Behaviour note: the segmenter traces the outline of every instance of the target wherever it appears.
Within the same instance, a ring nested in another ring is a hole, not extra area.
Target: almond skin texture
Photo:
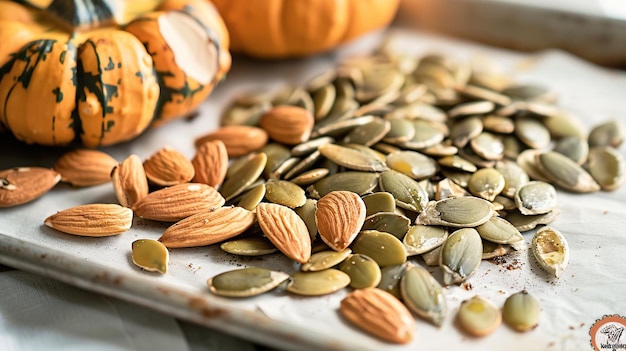
[[[130,208],[139,200],[147,196],[149,190],[148,181],[141,160],[137,155],[131,154],[116,167],[113,170],[111,174],[113,184],[116,196],[119,202],[122,206]]]
[[[62,232],[81,236],[98,237],[115,235],[120,234],[130,229],[132,224],[133,214],[132,210],[116,204],[89,204],[74,207],[60,211],[55,214],[48,217],[44,222],[48,226]]]
[[[143,166],[149,181],[154,184],[161,186],[172,186],[189,182],[194,177],[195,171],[191,161],[186,158],[181,152],[167,146],[160,149],[150,157],[144,161]]]
[[[340,303],[340,312],[345,318],[356,326],[369,333],[384,340],[395,343],[404,344],[408,343],[413,340],[415,329],[415,321],[408,309],[395,297],[391,294],[378,288],[366,288],[355,290],[346,296]]]
[[[204,135],[196,139],[195,146],[198,147],[206,142],[210,140],[221,140],[226,147],[227,151],[229,157],[239,157],[260,149],[268,142],[268,133],[263,129],[258,127],[242,125],[226,125],[228,126],[223,126],[212,132]]]
[[[321,239],[331,248],[336,251],[341,251],[347,248],[357,236],[364,223],[366,215],[366,208],[365,204],[359,195],[353,192],[347,191],[332,191],[318,200],[315,215],[315,219]]]
[[[285,255],[296,262],[305,263],[309,260],[311,253],[311,239],[306,225],[300,216],[293,210],[286,206],[272,203],[259,203],[256,208],[257,221],[266,237]]]
[[[264,113],[261,118],[259,124],[262,128],[266,130],[270,138],[278,142],[288,145],[296,145],[308,140],[313,128],[315,120],[313,115],[307,110],[301,107],[284,105],[282,106],[277,106]]]
[[[61,180],[74,186],[79,187],[84,187],[97,185],[109,182],[111,181],[111,172],[118,164],[117,160],[108,154],[99,150],[81,149],[77,149],[68,152],[61,156],[54,164],[54,169],[61,174]]]
[[[21,167],[2,170],[0,172],[0,208],[16,206],[30,202],[42,196],[55,186],[61,179],[61,175],[54,170],[41,167]]]
[[[175,223],[166,229],[162,235],[158,240],[169,248],[179,248],[205,246],[221,242],[241,234],[253,224],[255,217],[253,213],[241,207],[223,207],[210,211],[206,211],[193,215]]]
[[[147,219],[159,221],[171,222],[175,222],[200,212],[210,211],[222,207],[226,201],[217,190],[209,185],[197,183],[185,183],[161,189],[150,193],[145,197],[134,204],[133,209],[136,216]]]
[[[191,162],[195,170],[195,175],[192,181],[198,183],[203,183],[211,186],[217,188],[223,183],[227,173],[229,163],[228,152],[224,143],[220,140],[209,140],[197,147],[196,154]]]

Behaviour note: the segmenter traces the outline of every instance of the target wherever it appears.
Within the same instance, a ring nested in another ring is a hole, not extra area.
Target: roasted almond
[[[74,207],[60,211],[55,214],[48,217],[44,220],[45,225],[65,233],[83,236],[98,237],[116,235],[127,231],[132,226],[133,213],[131,209],[115,204],[89,204]]]
[[[240,234],[250,227],[254,222],[255,217],[253,213],[241,207],[221,207],[217,209],[201,212],[177,222],[167,228],[158,240],[169,248],[178,248],[204,246],[222,242],[223,241],[234,237]]]
[[[11,207],[27,203],[40,197],[46,193],[56,185],[61,179],[61,175],[54,170],[41,167],[20,167],[16,168],[6,169],[0,171],[0,208],[5,207]]]
[[[221,140],[225,145],[229,157],[237,157],[245,155],[253,151],[257,151],[267,143],[268,139],[268,133],[263,129],[258,127],[242,125],[227,125],[217,129],[196,139],[195,146],[198,147],[206,142],[210,140]]]
[[[384,340],[400,344],[405,344],[410,342],[413,338],[415,330],[415,321],[408,309],[395,297],[392,294],[378,288],[366,288],[355,290],[346,296],[340,303],[340,312],[345,318],[356,326],[369,333]]]
[[[195,175],[192,181],[194,182],[207,184],[216,188],[220,186],[225,179],[229,164],[228,152],[223,141],[219,140],[208,140],[197,147],[196,153],[191,161],[195,171]]]
[[[348,247],[356,237],[364,223],[366,215],[366,207],[364,202],[358,194],[348,191],[332,191],[320,198],[317,203],[317,208],[315,214],[315,219],[320,237],[331,248],[336,251],[341,251]]]
[[[263,114],[259,122],[259,126],[267,132],[270,138],[278,142],[289,145],[296,145],[308,140],[313,128],[315,120],[313,115],[307,110],[298,106],[281,105],[273,108]]]
[[[306,224],[296,212],[287,206],[271,203],[259,203],[256,208],[256,217],[260,227],[267,238],[285,255],[296,262],[305,263],[309,260],[311,253],[311,239]]]
[[[118,164],[117,160],[103,151],[86,149],[76,149],[63,154],[55,163],[53,168],[61,175],[61,180],[74,186],[81,187],[103,184],[111,181],[111,172]]]
[[[146,196],[149,191],[148,183],[141,159],[137,155],[131,154],[116,167],[113,170],[111,174],[112,181],[117,199],[122,206],[130,208],[139,200]]]
[[[136,202],[132,208],[136,216],[147,219],[159,221],[174,222],[198,213],[213,210],[222,207],[226,201],[216,189],[208,185],[199,183],[186,183],[164,188],[150,193],[142,199]]]
[[[159,186],[170,186],[189,182],[194,177],[195,171],[191,161],[186,158],[181,152],[167,146],[160,149],[144,161],[143,166],[147,177],[150,182]]]

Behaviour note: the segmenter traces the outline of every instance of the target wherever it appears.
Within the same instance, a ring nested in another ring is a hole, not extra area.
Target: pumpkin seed
[[[589,151],[589,145],[587,141],[578,137],[574,136],[569,136],[560,139],[557,141],[553,149],[553,151],[560,153],[566,156],[571,159],[578,164],[582,165],[587,159]]]
[[[333,82],[337,76],[336,71],[332,70],[326,70],[320,73],[319,73],[309,80],[305,85],[307,91],[312,92],[316,91]]]
[[[449,179],[460,187],[467,188],[472,174],[464,171],[460,171],[442,168],[440,171],[441,175]]]
[[[403,142],[397,143],[397,145],[407,149],[418,150],[434,146],[442,142],[445,137],[445,133],[435,125],[423,120],[415,120],[413,121],[415,133],[410,140]]]
[[[381,289],[390,293],[399,299],[401,299],[400,288],[400,281],[405,271],[409,264],[407,261],[403,263],[398,265],[393,265],[381,268],[381,280],[377,286],[377,288]]]
[[[257,180],[264,170],[267,160],[267,156],[263,153],[259,153],[248,159],[242,165],[236,176],[234,175],[227,177],[220,190],[221,194],[225,199],[227,201],[242,193],[246,188]]]
[[[409,141],[414,137],[415,133],[415,126],[410,120],[403,118],[388,118],[389,124],[389,130],[382,140],[387,143],[395,144]]]
[[[266,186],[264,182],[246,191],[240,198],[237,204],[240,207],[242,207],[250,211],[254,210],[258,204],[262,201],[265,196],[266,192]]]
[[[615,190],[623,184],[626,180],[626,163],[622,154],[610,146],[604,147],[594,147],[590,150],[586,166],[590,174],[603,190],[607,191],[611,191]]]
[[[132,242],[131,246],[132,248],[132,260],[135,265],[145,270],[149,271],[158,272],[164,274],[166,273],[169,259],[169,251],[162,243],[156,240],[148,239],[139,239]]]
[[[533,101],[548,103],[552,103],[556,102],[557,96],[556,92],[547,88],[548,87],[532,84],[515,84],[508,86],[501,91],[501,94],[505,95],[509,97],[514,100]]]
[[[285,273],[256,267],[249,267],[231,271],[223,272],[208,279],[207,284],[211,292],[217,295],[229,297],[248,297],[260,295],[273,289],[289,279],[289,275]]]
[[[329,294],[340,290],[346,287],[350,284],[350,277],[345,273],[336,269],[331,268],[325,270],[310,272],[298,272],[292,275],[291,279],[286,288],[288,292],[298,295],[307,296],[317,296]]]
[[[439,157],[452,156],[458,152],[458,148],[444,141],[444,142],[431,147],[425,148],[420,151],[424,154],[433,157]]]
[[[374,260],[382,267],[401,264],[405,262],[407,257],[406,251],[402,243],[398,238],[391,234],[374,230],[364,230],[359,233],[352,245],[353,253],[366,255]]]
[[[437,247],[441,246],[445,242],[448,237],[448,231],[445,227],[421,225],[417,224],[410,227],[403,239],[403,243],[409,256],[422,254],[432,250]]]
[[[548,178],[543,172],[541,168],[539,167],[537,157],[542,151],[534,149],[526,149],[519,154],[516,159],[516,162],[524,171],[529,177],[529,179],[538,180],[547,182],[551,182]]]
[[[508,106],[511,102],[511,98],[504,94],[499,93],[490,89],[485,88],[474,85],[465,85],[456,89],[464,95],[469,97],[473,99],[490,101],[498,105],[503,106]]]
[[[514,133],[524,144],[531,148],[538,149],[543,149],[549,146],[551,139],[549,130],[539,120],[532,118],[523,117],[519,118],[516,118],[514,123],[515,125]]]
[[[533,236],[531,249],[535,258],[541,267],[549,273],[557,277],[565,270],[569,262],[569,248],[566,238],[558,231],[551,227],[545,227],[538,230]]]
[[[492,302],[476,295],[469,299],[462,302],[457,313],[457,319],[462,329],[471,335],[481,337],[491,334],[501,323],[502,319],[502,315],[500,309]]]
[[[371,122],[377,118],[377,117],[369,115],[351,118],[347,118],[352,114],[352,110],[348,110],[345,115],[341,115],[334,120],[329,117],[317,123],[310,137],[311,138],[317,138],[325,136],[333,137],[345,134],[354,128]],[[355,101],[354,104],[359,105]]]
[[[564,189],[569,191],[581,193],[590,192],[594,192],[600,190],[600,186],[598,184],[587,171],[570,159],[563,155],[553,151],[539,153],[536,157],[537,163],[542,172],[551,182]]]
[[[497,195],[501,193],[505,186],[505,178],[497,169],[491,168],[482,168],[471,175],[468,186],[470,193],[474,195],[492,202]]]
[[[319,198],[327,194],[332,191],[342,190],[351,191],[361,195],[373,192],[378,183],[378,173],[366,172],[349,171],[329,175],[308,187],[307,191],[310,197],[315,198]]]
[[[505,323],[516,331],[525,332],[533,329],[539,324],[540,310],[539,302],[531,294],[524,290],[513,294],[508,297],[505,302],[502,311],[502,316]]]
[[[494,206],[497,204],[501,205],[503,210],[507,211],[510,210],[517,209],[517,205],[516,205],[514,200],[508,197],[506,197],[502,195],[497,195],[493,202]]]
[[[397,206],[409,210],[416,212],[421,212],[428,200],[428,195],[421,187],[418,182],[399,172],[391,170],[380,173],[379,182],[379,186],[381,190],[391,193],[395,198]]]
[[[482,241],[483,247],[482,258],[483,260],[492,259],[498,257],[504,256],[511,252],[514,249],[509,245],[504,245],[491,242],[483,239]]]
[[[472,228],[463,228],[457,230],[451,234],[442,246],[440,257],[439,265],[442,270],[444,285],[460,284],[471,276],[478,267],[482,259],[482,241],[478,232]]]
[[[471,139],[470,143],[471,149],[475,154],[482,158],[486,160],[499,160],[503,158],[504,154],[504,144],[501,137],[497,135],[486,131],[481,133],[477,136]]]
[[[490,101],[473,101],[459,104],[453,108],[448,111],[447,115],[451,118],[455,118],[463,116],[476,115],[486,114],[491,112],[495,109],[495,104]]]
[[[271,179],[265,183],[266,192],[265,193],[265,198],[270,202],[283,205],[292,208],[300,207],[305,203],[306,199],[305,191],[300,187],[288,181]]]
[[[432,267],[437,266],[439,266],[439,262],[443,245],[441,245],[430,251],[426,252],[421,255],[422,258],[426,264],[427,265]]]
[[[303,172],[300,174],[290,179],[292,183],[300,186],[304,186],[312,184],[322,179],[327,176],[330,172],[330,170],[326,168],[316,168],[308,171]]]
[[[257,103],[248,105],[244,105],[240,103],[235,103],[228,107],[222,115],[220,122],[222,126],[231,125],[239,125],[256,126],[260,120],[262,115],[271,108],[271,103],[267,101]]]
[[[548,130],[554,139],[560,139],[564,137],[573,136],[582,139],[587,139],[587,128],[582,124],[580,119],[568,112],[558,108],[552,115],[542,121],[544,125]]]
[[[494,115],[487,115],[482,118],[482,125],[484,130],[494,133],[503,134],[509,134],[513,133],[515,128],[514,123],[510,118],[502,116]]]
[[[263,174],[265,178],[270,178],[270,175],[282,164],[291,157],[291,151],[284,145],[272,142],[267,144],[260,149],[260,152],[266,153],[267,159],[266,164],[264,169]],[[229,169],[229,171],[232,167],[232,164]]]
[[[311,255],[308,261],[301,266],[301,271],[319,271],[334,267],[347,259],[352,253],[351,249],[347,248],[341,251],[328,250],[317,252]]]
[[[270,174],[268,178],[271,179],[279,179],[302,161],[300,158],[296,157],[290,157],[276,167]]]
[[[356,289],[360,289],[372,287],[376,287],[381,281],[382,276],[381,269],[376,261],[365,255],[361,254],[352,254],[340,264],[340,270],[349,275],[350,277],[350,287]]]
[[[417,265],[409,264],[403,274],[400,283],[400,290],[403,301],[411,311],[438,327],[442,325],[447,313],[447,305],[442,286],[439,283],[427,270]]]
[[[488,221],[494,214],[494,209],[491,203],[481,198],[469,196],[471,197],[456,197],[433,201],[428,202],[424,209],[418,216],[415,224],[438,225],[442,225],[454,227],[475,227]]]
[[[368,217],[376,213],[381,212],[392,212],[396,209],[395,199],[391,193],[387,192],[378,192],[374,193],[361,196],[366,206],[366,216]]]
[[[419,180],[430,177],[436,174],[438,166],[435,160],[416,151],[404,150],[391,153],[386,156],[386,164],[389,168],[404,174],[415,180]]]
[[[477,167],[469,161],[457,155],[450,156],[446,156],[439,159],[438,162],[440,166],[471,173],[477,171]]]
[[[496,170],[500,172],[504,178],[505,182],[504,187],[502,190],[501,194],[510,198],[513,198],[518,189],[524,185],[524,184],[528,183],[530,179],[527,173],[516,162],[509,160],[505,159],[497,162],[495,166]]]
[[[540,181],[532,181],[522,186],[515,194],[514,199],[517,207],[523,215],[534,215],[547,213],[556,208],[557,202],[557,198],[556,189],[551,184]]]
[[[384,118],[389,119],[399,118],[413,120],[419,119],[432,121],[443,122],[447,119],[445,112],[439,108],[430,104],[420,101],[419,101],[398,108],[384,115]]]
[[[533,229],[537,226],[543,224],[549,224],[555,220],[560,213],[560,209],[556,208],[551,211],[547,213],[543,214],[535,215],[524,215],[517,211],[512,211],[507,214],[505,218],[512,224],[521,232],[529,231]]]
[[[241,256],[258,256],[270,254],[278,252],[278,249],[267,239],[263,237],[248,237],[227,241],[220,244],[220,249],[231,254]]]
[[[312,241],[316,237],[318,232],[316,223],[315,218],[315,213],[317,205],[317,200],[311,199],[306,199],[305,203],[301,206],[294,209],[297,214],[303,219],[307,228]]]
[[[619,147],[622,143],[626,134],[626,129],[622,123],[619,120],[613,119],[597,125],[593,127],[589,134],[588,142],[590,147],[605,146],[610,146],[615,148]]]
[[[318,137],[320,138],[311,139],[305,142],[295,146],[291,150],[291,155],[297,157],[302,157],[310,154],[317,150],[321,146],[327,144],[334,143],[335,139],[331,137]]]
[[[488,221],[480,225],[475,228],[478,232],[481,238],[497,244],[511,244],[514,248],[519,249],[523,243],[524,239],[522,235],[518,229],[505,219],[500,217],[494,216]]]
[[[376,230],[392,234],[401,240],[407,232],[409,228],[411,220],[405,216],[394,212],[378,212],[366,217],[361,230]]]
[[[285,179],[290,179],[312,168],[317,162],[321,157],[321,153],[318,151],[314,151],[308,155],[304,158],[300,160],[291,167],[281,176]]]
[[[381,172],[388,169],[384,162],[368,153],[355,149],[334,144],[326,144],[319,147],[319,150],[322,155],[337,164],[352,170],[363,171]]]
[[[459,197],[466,196],[470,195],[464,188],[455,183],[449,178],[445,178],[437,183],[435,196],[435,200],[439,200],[451,197]]]
[[[482,133],[483,129],[483,124],[481,118],[477,116],[469,116],[454,122],[451,127],[450,132],[450,137],[452,141],[455,146],[461,148],[465,146],[468,142]]]
[[[321,119],[327,115],[330,111],[334,103],[337,94],[335,86],[332,84],[326,84],[314,90],[312,94],[313,102],[315,107],[314,110],[314,116],[317,120]]]

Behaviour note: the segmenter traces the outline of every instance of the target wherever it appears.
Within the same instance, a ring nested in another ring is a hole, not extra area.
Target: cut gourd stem
[[[53,0],[47,8],[46,11],[63,25],[70,31],[89,29],[105,26],[110,26],[115,24],[114,10],[118,2],[115,0]]]

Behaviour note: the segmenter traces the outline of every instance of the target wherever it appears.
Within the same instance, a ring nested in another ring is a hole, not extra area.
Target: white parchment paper
[[[571,250],[571,262],[564,275],[557,280],[544,273],[524,249],[507,257],[504,263],[482,262],[478,271],[469,281],[471,286],[446,288],[450,310],[447,319],[440,329],[418,319],[416,338],[412,344],[400,346],[390,345],[369,336],[348,325],[338,314],[337,308],[346,291],[322,297],[304,298],[277,291],[249,300],[214,299],[227,310],[248,310],[268,317],[277,323],[275,328],[294,327],[297,335],[315,334],[334,342],[337,349],[408,350],[496,350],[591,350],[589,329],[596,320],[607,314],[626,314],[626,188],[615,191],[581,195],[558,191],[560,215],[552,225],[566,236]],[[61,184],[42,198],[24,206],[0,210],[0,241],[14,238],[62,252],[83,261],[85,266],[102,265],[131,278],[149,279],[196,294],[209,295],[205,283],[206,279],[220,272],[243,266],[254,265],[294,272],[299,268],[278,254],[264,257],[243,259],[223,253],[216,247],[171,250],[169,273],[163,276],[140,271],[130,260],[130,244],[138,238],[158,238],[167,225],[136,219],[131,230],[119,236],[103,238],[85,238],[66,235],[43,226],[43,219],[59,210],[82,204],[98,202],[116,202],[112,186],[108,184],[79,190]],[[577,115],[587,128],[611,118],[617,118],[626,123],[626,74],[599,68],[558,51],[542,52],[530,55],[501,50],[400,29],[388,32],[396,49],[417,55],[433,51],[447,53],[459,58],[488,57],[520,80],[548,85],[560,93],[559,104]],[[287,84],[302,83],[333,65],[341,57],[371,50],[382,36],[376,34],[347,46],[335,53],[299,60],[261,62],[235,57],[232,70],[203,106],[195,119],[175,121],[161,128],[151,130],[132,142],[104,149],[120,161],[133,152],[144,159],[165,145],[173,146],[190,158],[194,155],[193,139],[216,128],[221,112],[236,94],[251,91],[274,91]],[[528,333],[517,333],[503,325],[487,338],[472,338],[460,332],[453,319],[460,302],[476,294],[486,297],[501,306],[508,295],[525,288],[539,299],[542,309],[539,327]],[[51,166],[62,151],[30,147],[17,148],[0,144],[0,168],[19,166]],[[284,345],[271,332],[261,337],[251,329],[243,330],[236,325],[223,325],[215,327],[276,346]],[[301,349],[313,349],[312,345],[303,342]],[[530,231],[524,235],[529,244],[532,235]]]

